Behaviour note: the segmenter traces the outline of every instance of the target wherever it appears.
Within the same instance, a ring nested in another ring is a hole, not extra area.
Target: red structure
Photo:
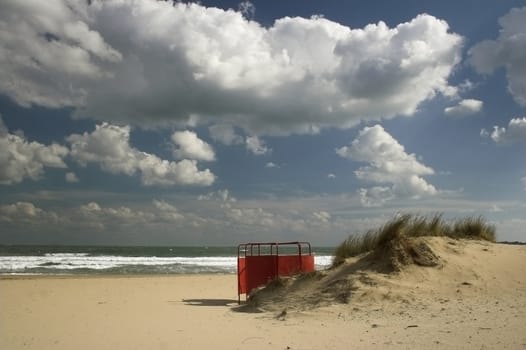
[[[311,272],[315,270],[312,252],[310,243],[306,242],[284,242],[282,243],[246,243],[238,245],[237,269],[238,275],[238,301],[240,302],[241,294],[247,295],[255,288],[265,285],[279,276],[289,276],[303,272]]]

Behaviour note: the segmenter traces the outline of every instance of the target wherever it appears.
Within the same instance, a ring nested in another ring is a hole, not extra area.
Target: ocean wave
[[[0,256],[0,274],[84,274],[97,273],[120,274],[145,274],[192,273],[235,273],[237,269],[237,257],[233,256],[228,257],[220,256],[196,257],[160,257],[152,256],[148,257],[112,256],[95,256],[84,253],[50,253],[39,256]],[[315,256],[315,263],[316,269],[325,269],[332,263],[332,256]]]

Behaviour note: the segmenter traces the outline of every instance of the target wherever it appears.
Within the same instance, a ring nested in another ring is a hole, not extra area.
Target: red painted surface
[[[289,255],[285,256],[278,256],[278,276],[288,276],[296,274],[302,271],[302,256],[296,255]]]
[[[246,272],[246,259],[243,257],[238,257],[238,295],[247,293]]]
[[[290,242],[288,243],[253,243],[243,244],[238,247],[238,295],[245,294],[249,294],[253,289],[267,284],[279,276],[289,276],[300,273],[315,271],[314,261],[314,257],[311,252],[310,244],[305,242]],[[297,255],[278,255],[279,246],[297,246]],[[308,253],[302,252],[302,245],[308,245]],[[262,254],[263,251],[267,252]]]
[[[277,262],[278,256],[274,255],[266,255],[262,256],[246,256],[246,275],[247,295],[253,289],[266,284],[276,278],[277,274],[277,269],[278,265]]]

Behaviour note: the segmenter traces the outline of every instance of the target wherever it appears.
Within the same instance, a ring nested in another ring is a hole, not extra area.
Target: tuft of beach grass
[[[411,238],[430,236],[441,236],[450,237],[456,239],[477,239],[495,242],[496,236],[496,231],[495,227],[487,222],[482,216],[476,217],[467,217],[458,219],[448,222],[443,219],[441,214],[436,214],[430,218],[425,216],[408,214],[396,216],[388,221],[378,229],[368,231],[361,235],[357,234],[352,234],[336,248],[334,255],[333,266],[337,266],[344,262],[346,258],[353,257],[372,251],[383,249],[394,241],[404,240]]]

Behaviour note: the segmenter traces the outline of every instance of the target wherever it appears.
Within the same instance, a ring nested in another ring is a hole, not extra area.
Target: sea
[[[226,274],[235,274],[237,270],[237,247],[121,247],[99,246],[16,246],[0,245],[0,275],[114,275],[137,274],[205,274],[221,273]],[[314,257],[316,270],[326,269],[332,263],[334,248],[326,247],[317,248],[312,246],[312,253]]]

